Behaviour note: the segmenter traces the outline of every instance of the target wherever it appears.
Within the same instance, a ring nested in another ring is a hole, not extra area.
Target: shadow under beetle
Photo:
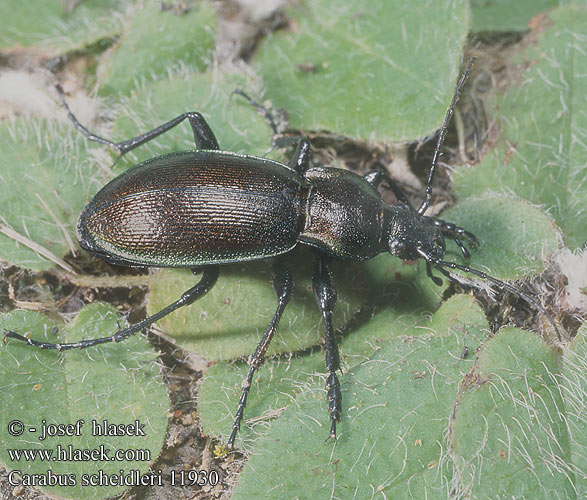
[[[99,191],[80,215],[76,230],[81,247],[103,260],[115,265],[191,268],[194,273],[203,272],[200,281],[177,300],[153,315],[110,336],[73,343],[54,344],[36,341],[8,330],[4,335],[41,348],[65,350],[121,341],[183,306],[189,305],[209,291],[217,281],[220,265],[261,259],[272,258],[273,287],[277,297],[277,309],[259,344],[249,359],[249,371],[242,385],[242,391],[228,445],[233,446],[242,418],[254,372],[263,362],[265,353],[292,293],[293,283],[286,261],[288,253],[299,243],[315,248],[316,260],[312,278],[315,297],[324,321],[327,378],[326,389],[331,424],[329,437],[336,438],[336,424],[341,418],[342,400],[337,372],[340,367],[332,316],[337,294],[327,262],[331,259],[362,261],[386,251],[404,260],[425,259],[427,275],[438,285],[443,281],[432,274],[432,266],[448,278],[454,280],[447,268],[461,270],[483,278],[525,299],[554,323],[543,308],[522,291],[481,271],[443,260],[446,238],[453,240],[467,259],[470,255],[462,240],[467,238],[472,247],[478,244],[473,234],[451,223],[424,215],[430,203],[431,187],[441,146],[457,99],[471,65],[471,60],[461,76],[446,115],[436,146],[422,204],[416,211],[401,190],[386,173],[374,172],[361,176],[342,169],[312,166],[309,141],[298,137],[294,155],[287,166],[265,158],[221,151],[214,134],[200,113],[188,112],[138,137],[117,143],[96,136],[83,127],[71,112],[59,87],[59,95],[71,121],[89,139],[112,147],[122,155],[174,127],[185,119],[189,120],[198,149],[155,157],[124,172]],[[394,192],[399,202],[395,205],[386,205],[377,189],[383,182]],[[264,113],[276,134],[276,128],[268,112],[241,92],[236,91]]]

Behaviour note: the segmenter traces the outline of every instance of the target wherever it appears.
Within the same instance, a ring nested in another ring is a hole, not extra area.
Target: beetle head
[[[420,215],[409,207],[405,205],[395,205],[387,208],[385,230],[387,250],[393,255],[407,261],[418,259],[425,254],[435,259],[442,259],[445,252],[445,241],[441,231],[430,218]]]

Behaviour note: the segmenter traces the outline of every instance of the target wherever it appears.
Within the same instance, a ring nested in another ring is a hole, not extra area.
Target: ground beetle
[[[89,139],[112,147],[122,155],[174,127],[185,119],[189,120],[198,150],[155,157],[128,170],[102,188],[82,212],[77,225],[80,246],[103,260],[116,265],[191,268],[194,273],[203,272],[200,281],[174,302],[155,314],[108,337],[61,344],[39,342],[8,330],[4,335],[43,348],[63,350],[121,341],[179,308],[191,304],[210,290],[217,281],[220,265],[261,259],[272,258],[273,287],[279,303],[270,324],[249,360],[249,366],[228,444],[232,446],[239,428],[255,370],[262,364],[265,353],[291,295],[293,284],[286,262],[288,253],[300,243],[315,248],[316,261],[312,279],[315,296],[324,321],[327,377],[326,390],[331,423],[330,437],[335,438],[342,405],[340,386],[336,372],[341,369],[332,318],[337,293],[327,264],[330,259],[362,261],[386,251],[406,261],[425,258],[427,275],[438,285],[443,282],[432,274],[432,265],[449,279],[454,279],[446,268],[457,269],[479,276],[523,298],[552,320],[541,306],[525,293],[481,271],[443,260],[446,238],[454,240],[465,258],[471,256],[461,240],[467,238],[473,247],[478,242],[473,234],[451,223],[424,214],[430,203],[431,187],[440,150],[454,106],[471,65],[470,61],[458,83],[439,135],[422,204],[416,211],[402,191],[386,173],[374,172],[361,176],[347,170],[312,166],[309,141],[297,137],[295,152],[288,166],[265,158],[221,151],[214,134],[200,113],[191,111],[133,139],[115,143],[92,134],[72,114],[59,87],[59,95],[71,121]],[[399,198],[396,205],[386,205],[377,189],[383,182]],[[271,127],[277,132],[269,114],[259,105],[240,92],[269,118]]]

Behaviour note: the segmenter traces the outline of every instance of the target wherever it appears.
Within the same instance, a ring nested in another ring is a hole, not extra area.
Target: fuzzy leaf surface
[[[508,497],[545,499],[558,498],[575,498],[574,477],[568,474],[571,460],[568,434],[564,417],[564,406],[556,379],[560,371],[560,354],[531,332],[506,326],[490,341],[483,346],[474,369],[463,384],[451,426],[451,454],[459,472],[460,487],[466,496],[473,499]]]
[[[471,168],[459,168],[453,175],[455,191],[461,199],[480,196],[487,192],[513,194],[545,207],[562,230],[565,243],[572,249],[579,247],[585,242],[587,222],[587,177],[584,172],[587,161],[587,147],[584,139],[587,129],[587,115],[584,111],[587,93],[587,82],[581,70],[587,66],[587,54],[582,50],[587,34],[587,8],[574,5],[551,10],[527,37],[526,42],[512,57],[510,71],[514,81],[508,90],[496,96],[491,112],[502,128],[498,143],[479,163]]]
[[[490,2],[482,0],[471,0],[472,26],[472,32],[502,32],[525,31],[529,29],[529,23],[532,17],[540,13],[567,3],[565,0],[524,0],[513,2],[506,0],[494,0]]]
[[[467,1],[461,0],[437,3],[420,0],[409,2],[387,2],[383,0],[338,1],[318,0],[287,11],[292,17],[289,28],[268,36],[261,46],[255,65],[266,84],[266,94],[275,107],[287,109],[292,129],[325,130],[355,139],[397,141],[414,140],[425,136],[439,128],[454,90],[462,52],[469,28],[469,13]]]
[[[461,359],[464,344],[473,352],[484,338],[481,330],[487,326],[484,315],[471,298],[463,295],[451,298],[424,328],[412,329],[411,334],[392,339],[371,358],[357,366],[341,378],[344,409],[337,442],[323,442],[329,431],[322,377],[304,391],[271,427],[265,437],[259,440],[242,474],[232,498],[318,498],[346,497],[369,498],[374,491],[380,491],[390,498],[447,498],[446,486],[452,472],[444,460],[446,449],[445,436],[461,379],[472,366],[473,358]],[[300,482],[309,495],[300,494]],[[296,464],[296,474],[292,474],[292,464]]]
[[[3,28],[0,32],[0,48],[8,48],[29,47],[40,51],[48,57],[56,57],[70,52],[83,50],[101,41],[115,36],[121,32],[123,23],[122,11],[132,2],[128,0],[88,0],[80,3],[71,11],[66,8],[67,2],[56,0],[33,1],[3,0],[0,4],[0,15],[3,20]]]
[[[159,455],[165,435],[169,402],[153,349],[144,337],[137,335],[121,344],[107,344],[82,350],[73,350],[61,353],[55,350],[40,351],[15,340],[8,340],[7,344],[0,347],[0,426],[3,430],[3,445],[0,450],[0,458],[4,467],[10,470],[19,469],[24,474],[48,474],[49,468],[52,473],[73,475],[76,485],[61,487],[41,487],[45,492],[69,499],[96,499],[118,495],[127,487],[82,486],[83,475],[98,474],[101,469],[106,474],[128,473],[132,468],[144,474]],[[75,342],[85,338],[103,337],[116,331],[119,315],[109,305],[93,304],[84,308],[72,322],[66,325],[51,323],[40,314],[27,311],[16,311],[0,316],[0,330],[13,329],[22,334],[30,333],[32,338],[49,342]],[[9,449],[50,450],[54,457],[58,456],[57,446],[65,450],[71,448],[82,450],[109,449],[108,460],[13,460],[9,455]],[[143,425],[144,436],[105,436],[93,435],[92,420],[101,425],[105,419],[111,424],[133,425],[137,419]],[[84,420],[80,435],[48,437],[42,441],[41,427],[44,419],[48,424],[76,424],[80,419]],[[141,448],[148,451],[148,457],[130,461],[112,459],[117,450],[132,450]],[[6,431],[9,421],[19,420],[26,426],[23,435],[12,436]],[[55,336],[51,332],[54,325],[60,328]],[[32,426],[37,432],[28,432]]]
[[[98,191],[104,181],[104,176],[97,172],[86,140],[67,122],[19,118],[0,123],[0,146],[3,156],[3,165],[0,180],[2,195],[0,199],[0,223],[44,248],[61,258],[76,245],[75,229],[77,218],[92,192]],[[0,258],[10,263],[36,270],[48,269],[54,265],[49,259],[5,234],[0,234]],[[67,237],[74,243],[70,246]]]
[[[442,213],[442,218],[458,224],[475,234],[481,244],[471,252],[471,258],[468,262],[457,256],[460,252],[453,246],[446,259],[485,270],[494,277],[504,280],[520,279],[543,271],[548,260],[558,249],[560,238],[559,230],[550,217],[541,210],[524,200],[518,200],[505,196],[487,196],[479,198],[468,198]]]
[[[172,10],[163,11],[160,5],[153,2],[133,9],[132,13],[126,16],[126,25],[121,38],[117,45],[101,59],[97,72],[101,94],[108,95],[128,94],[146,81],[166,79],[173,68],[188,67],[194,72],[205,70],[212,62],[216,21],[212,6],[206,2],[199,3],[186,13],[177,13]]]

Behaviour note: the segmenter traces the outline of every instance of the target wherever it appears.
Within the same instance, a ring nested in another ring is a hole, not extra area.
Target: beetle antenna
[[[444,141],[447,131],[449,123],[453,114],[453,111],[463,86],[474,60],[473,56],[469,60],[461,76],[456,89],[454,93],[449,107],[446,114],[437,142],[428,177],[424,200],[417,212],[419,215],[423,215],[426,210],[429,206],[432,189],[432,184],[436,169],[437,162],[440,155],[440,148]]]
[[[436,259],[425,253],[422,249],[418,248],[418,252],[426,259],[426,262],[431,264],[451,281],[458,281],[445,267],[456,269],[475,275],[496,285],[510,292],[523,299],[546,317],[553,327],[557,335],[559,341],[562,341],[560,332],[556,324],[553,319],[541,305],[536,302],[533,298],[518,288],[510,284],[496,278],[482,271],[470,267],[457,264],[453,262],[444,261]]]

